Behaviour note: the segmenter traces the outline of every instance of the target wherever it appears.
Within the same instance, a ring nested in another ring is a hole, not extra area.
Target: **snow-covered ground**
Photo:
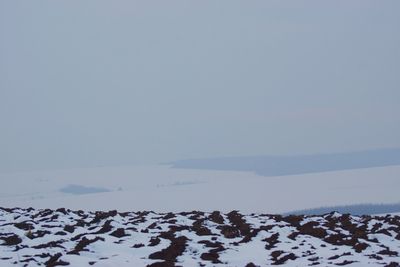
[[[306,266],[310,265],[331,266],[349,265],[354,266],[395,266],[400,260],[400,218],[392,214],[379,217],[342,215],[335,213],[322,216],[293,216],[265,215],[324,206],[335,206],[365,203],[400,203],[400,166],[396,166],[274,177],[265,177],[249,172],[200,170],[171,168],[165,165],[147,166],[59,170],[1,174],[0,203],[0,221],[0,266],[35,266],[39,265],[52,266],[60,265],[81,266],[222,266],[269,266],[273,264],[286,264],[290,266]],[[194,210],[200,211],[181,213],[169,213]],[[92,212],[96,211],[119,210],[108,212]],[[38,210],[47,207],[54,210]],[[242,214],[231,210],[239,210]]]
[[[225,211],[237,210],[247,213],[257,212],[264,213],[279,213],[310,208],[365,203],[400,203],[400,166],[396,166],[285,176],[273,177],[260,176],[249,172],[181,169],[171,168],[166,165],[118,167],[103,167],[87,169],[58,170],[0,174],[0,207],[66,208],[90,210],[104,210],[115,209],[122,211],[152,210],[159,212],[174,212],[194,210],[211,211],[216,210]]]
[[[392,216],[379,217],[375,216],[350,216],[333,213],[322,216],[282,216],[257,214],[245,215],[235,212],[224,214],[217,212],[210,213],[196,212],[178,213],[130,212],[120,213],[116,211],[102,212],[87,212],[66,210],[0,209],[0,266],[56,266],[60,265],[79,266],[165,266],[238,266],[242,267],[267,266],[284,264],[288,266],[391,266],[395,267],[400,260],[400,217]]]

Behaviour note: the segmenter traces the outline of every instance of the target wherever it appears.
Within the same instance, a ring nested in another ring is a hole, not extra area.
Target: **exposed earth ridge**
[[[400,216],[393,215],[381,216],[352,216],[347,214],[331,213],[320,216],[287,216],[263,214],[253,214],[245,215],[235,211],[225,214],[215,211],[210,213],[198,211],[175,213],[157,213],[149,211],[137,212],[98,211],[94,212],[76,211],[62,208],[57,210],[43,209],[0,208],[0,266],[7,266],[153,266],[266,266],[275,265],[296,266],[400,266]]]

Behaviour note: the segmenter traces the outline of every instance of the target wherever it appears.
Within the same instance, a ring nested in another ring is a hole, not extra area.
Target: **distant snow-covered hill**
[[[400,166],[394,166],[286,176],[266,177],[250,172],[178,169],[163,165],[147,166],[117,167],[42,171],[22,173],[8,173],[0,174],[0,206],[7,207],[64,208],[91,210],[117,209],[122,211],[139,210],[153,210],[159,212],[175,212],[195,210],[211,211],[218,210],[225,212],[236,210],[248,213],[282,213],[313,208],[361,204],[387,204],[400,202],[399,190],[400,186]]]
[[[391,149],[382,149],[352,152],[322,154],[283,156],[258,156],[236,157],[230,157],[210,158],[182,160],[171,163],[174,168],[199,169],[218,170],[245,171],[254,172],[263,176],[274,176],[293,175],[347,170],[356,169],[400,165],[400,148],[393,148]]]

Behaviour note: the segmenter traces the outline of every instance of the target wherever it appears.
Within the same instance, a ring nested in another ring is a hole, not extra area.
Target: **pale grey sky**
[[[38,1],[0,0],[0,171],[74,167],[102,165],[150,163],[200,157],[317,153],[400,146],[400,1],[167,1]]]

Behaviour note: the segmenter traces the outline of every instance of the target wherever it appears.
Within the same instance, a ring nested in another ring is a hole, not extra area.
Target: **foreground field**
[[[55,266],[59,265],[82,266],[245,266],[264,266],[284,264],[288,266],[399,266],[400,258],[400,217],[395,215],[379,216],[354,216],[332,213],[321,216],[287,216],[258,214],[244,215],[234,211],[225,214],[218,212],[206,213],[197,211],[181,213],[129,212],[120,213],[116,211],[98,212],[71,211],[67,209],[49,210],[0,208],[0,266]]]

